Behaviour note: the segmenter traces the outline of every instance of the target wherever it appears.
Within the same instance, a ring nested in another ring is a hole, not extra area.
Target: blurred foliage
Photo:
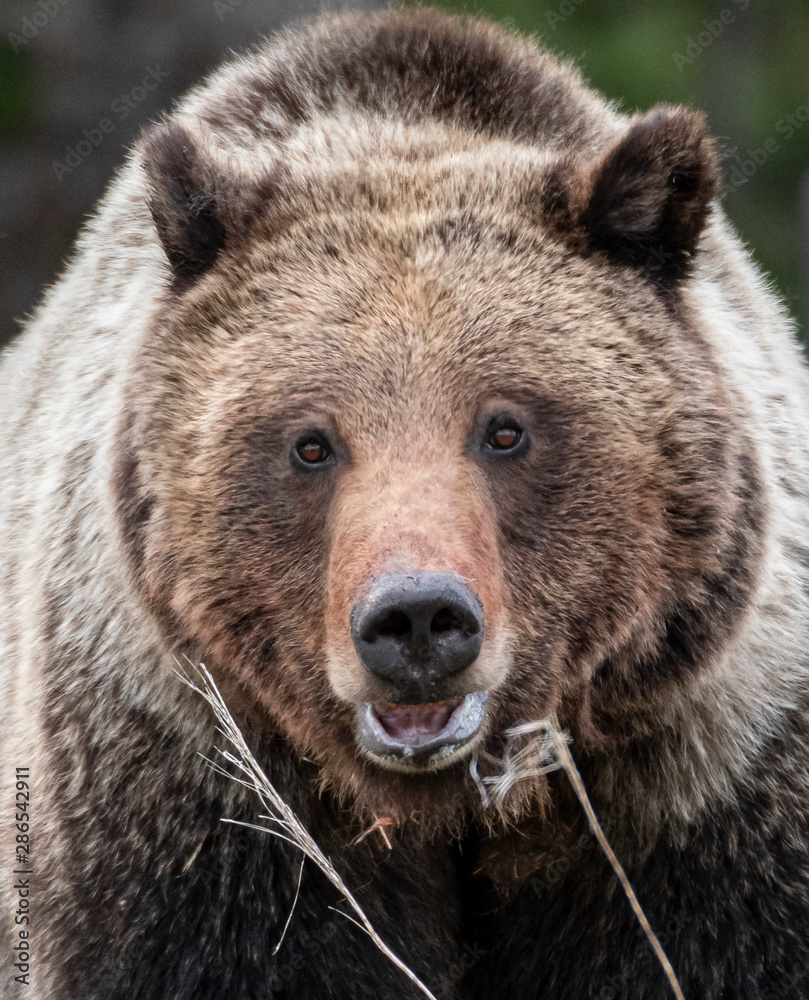
[[[685,103],[704,109],[725,156],[725,209],[760,264],[769,272],[806,330],[809,311],[805,274],[801,276],[801,258],[809,249],[801,246],[799,195],[801,175],[809,169],[809,3],[805,0],[737,0],[628,3],[624,0],[489,0],[471,4],[458,0],[437,0],[438,5],[452,11],[486,15],[526,33],[537,35],[543,46],[576,62],[590,83],[626,110],[645,109],[658,102]]]
[[[5,38],[0,35],[0,141],[17,140],[25,137],[31,130],[34,120],[34,75],[28,50],[18,46],[16,50],[14,45]]]

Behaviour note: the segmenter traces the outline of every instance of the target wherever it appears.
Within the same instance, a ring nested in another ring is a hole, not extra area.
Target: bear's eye
[[[525,436],[524,432],[517,422],[510,418],[495,418],[488,427],[485,440],[485,448],[490,451],[496,452],[500,454],[508,454],[516,452],[524,442]]]
[[[499,450],[509,450],[517,445],[521,437],[521,431],[515,428],[502,428],[490,434],[488,439],[490,447]]]
[[[294,457],[302,464],[306,466],[315,466],[324,464],[332,457],[332,451],[327,441],[320,436],[308,435],[297,442],[293,450]]]

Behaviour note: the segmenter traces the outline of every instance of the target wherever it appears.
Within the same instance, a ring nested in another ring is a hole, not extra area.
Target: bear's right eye
[[[332,457],[332,451],[328,441],[318,435],[307,435],[296,443],[292,453],[299,463],[305,466],[315,466],[324,464]]]
[[[500,456],[514,456],[520,454],[528,444],[525,432],[520,424],[511,416],[507,414],[499,414],[492,417],[486,429],[483,445],[486,452]]]

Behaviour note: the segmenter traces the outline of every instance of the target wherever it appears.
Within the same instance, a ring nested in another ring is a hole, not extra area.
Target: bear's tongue
[[[417,746],[423,742],[427,742],[441,732],[447,725],[453,713],[461,702],[453,700],[417,705],[392,705],[387,703],[374,705],[374,714],[388,735],[408,745]]]

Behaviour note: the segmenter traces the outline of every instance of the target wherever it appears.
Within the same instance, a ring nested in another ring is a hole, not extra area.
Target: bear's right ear
[[[171,267],[174,288],[181,292],[210,269],[226,245],[244,231],[264,192],[234,175],[225,173],[213,157],[205,155],[189,132],[179,124],[170,123],[149,128],[140,143],[142,164],[146,173],[150,210],[158,235]]]

